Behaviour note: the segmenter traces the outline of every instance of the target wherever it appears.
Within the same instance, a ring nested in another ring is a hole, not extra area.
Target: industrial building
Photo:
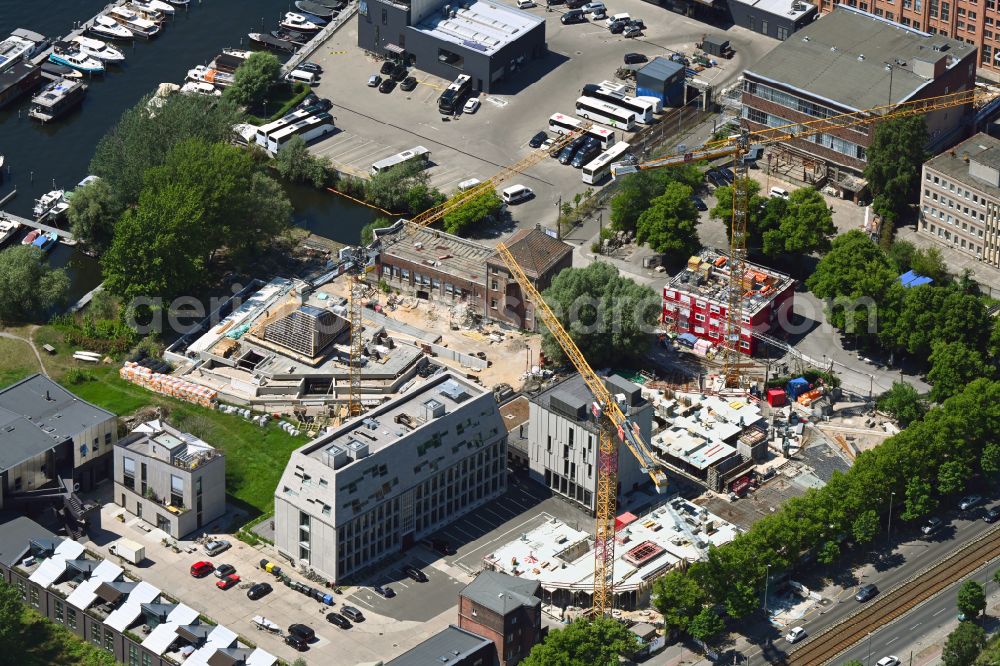
[[[657,98],[662,102],[664,107],[679,106],[686,103],[685,95],[686,77],[685,68],[683,64],[664,57],[655,57],[636,72],[636,94],[640,96]]]
[[[242,639],[237,633],[224,626],[215,624],[185,604],[177,602],[152,584],[134,578],[116,563],[89,552],[79,543],[58,537],[26,517],[3,515],[0,519],[0,577],[16,589],[25,605],[72,633],[80,641],[89,642],[97,649],[106,651],[118,663],[139,666],[175,666],[180,663],[202,666],[221,664],[228,666],[272,666],[277,663],[276,657]]]
[[[599,446],[599,425],[591,410],[593,397],[582,376],[575,373],[568,378],[549,387],[530,398],[528,426],[529,472],[532,478],[554,492],[573,501],[593,514],[596,502]],[[623,411],[638,425],[642,438],[648,442],[652,431],[652,405],[642,397],[640,387],[616,374],[605,378],[606,385],[613,395],[625,395],[625,405]],[[627,447],[618,448],[618,497],[648,483],[649,479]]]
[[[816,19],[817,9],[815,4],[793,0],[727,0],[733,23],[754,32],[783,41]]]
[[[284,556],[339,582],[385,558],[393,556],[436,530],[506,491],[507,432],[492,392],[448,372],[442,372],[400,396],[339,427],[331,429],[292,454],[275,492],[275,545]]]
[[[840,4],[836,10],[809,24],[746,70],[743,81],[742,118],[751,131],[887,106],[891,109],[900,103],[973,89],[976,71],[976,48],[958,39],[926,33]],[[818,187],[829,186],[846,198],[861,199],[867,185],[862,176],[874,132],[872,125],[856,125],[787,141],[769,150],[791,155],[801,166],[785,175]],[[969,105],[925,113],[929,136],[928,150],[934,153],[961,140],[972,111]],[[872,113],[885,114],[885,108]]]
[[[225,490],[225,459],[222,453],[195,436],[181,431],[160,420],[154,420],[139,425],[126,437],[116,443],[114,450],[114,501],[126,510],[178,540],[223,515],[226,509]]]
[[[572,265],[572,248],[564,242],[542,231],[537,227],[533,229],[520,229],[505,243],[507,248],[534,287],[540,292],[548,288],[557,274]],[[524,294],[499,255],[494,254],[487,259],[487,296],[489,303],[485,311],[487,319],[531,331],[539,330],[534,314],[534,304]]]
[[[541,608],[541,585],[536,581],[528,580],[484,569],[459,594],[459,627],[489,639],[494,643],[500,666],[514,666],[527,656],[533,646],[542,641]]]
[[[449,4],[446,0],[366,0],[358,6],[358,47],[380,56],[398,60],[434,75],[451,80],[462,74],[470,75],[472,89],[485,92],[494,91],[498,83],[512,77],[530,61],[546,54],[545,22],[542,18],[507,5],[482,1]]]
[[[701,255],[689,258],[687,267],[673,277],[663,290],[663,321],[670,331],[682,334],[688,333],[707,341],[713,346],[723,344],[729,299],[730,264],[728,256],[712,250],[704,250]],[[749,355],[756,354],[762,343],[752,333],[779,334],[783,323],[789,322],[792,312],[795,282],[791,277],[749,262],[744,278],[743,321],[740,336],[740,350]]]
[[[1000,268],[1000,166],[1000,140],[980,132],[949,151],[940,154],[925,162],[922,172],[919,233],[929,237],[962,253]]]

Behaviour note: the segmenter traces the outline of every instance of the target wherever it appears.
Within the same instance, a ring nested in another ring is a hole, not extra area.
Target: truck
[[[122,538],[109,546],[109,551],[124,560],[136,565],[140,564],[145,558],[145,547],[142,545],[130,540]]]

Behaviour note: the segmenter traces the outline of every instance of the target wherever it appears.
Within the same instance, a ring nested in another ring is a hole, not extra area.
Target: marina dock
[[[37,229],[43,232],[55,233],[59,238],[59,242],[69,246],[74,246],[77,242],[72,233],[12,214],[4,211],[0,211],[0,219],[11,220],[19,223],[26,228]]]
[[[62,37],[62,41],[71,41],[74,37],[83,36],[87,32],[94,23],[96,16],[88,20],[82,22],[74,29]],[[53,50],[51,45],[43,51],[39,53],[33,58],[29,62],[34,65],[39,65],[45,62],[49,57]],[[126,0],[118,0],[110,3],[100,10],[99,15],[115,6],[125,4]],[[60,77],[43,72],[42,76],[51,80],[55,80]]]

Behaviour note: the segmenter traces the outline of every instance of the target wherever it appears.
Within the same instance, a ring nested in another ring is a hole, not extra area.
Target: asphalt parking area
[[[421,549],[415,549],[402,561],[395,562],[377,578],[378,584],[391,586],[396,596],[386,599],[369,587],[363,587],[346,597],[344,603],[356,607],[365,614],[372,613],[399,620],[426,621],[456,606],[459,591],[468,584],[430,566],[431,557],[421,558]],[[403,564],[411,564],[424,571],[428,578],[427,582],[417,582],[406,576],[402,571]]]

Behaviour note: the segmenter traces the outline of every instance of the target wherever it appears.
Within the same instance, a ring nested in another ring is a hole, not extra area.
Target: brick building
[[[562,270],[572,265],[572,247],[536,228],[522,229],[515,233],[506,243],[508,249],[534,287],[540,291],[548,288],[556,275]],[[534,304],[524,297],[519,286],[500,257],[494,254],[487,260],[488,278],[487,290],[488,298],[487,318],[528,330],[537,330],[537,323],[534,316]]]
[[[495,644],[500,666],[514,666],[527,656],[533,646],[542,640],[541,613],[541,585],[538,581],[524,579],[493,571],[483,570],[459,595],[459,627],[490,640]]]
[[[979,75],[992,81],[1000,81],[1000,16],[997,12],[996,0],[865,0],[846,0],[845,4],[915,29],[931,34],[954,38],[977,47],[979,52]],[[831,12],[838,3],[834,0],[818,0],[819,13]]]
[[[663,288],[663,322],[677,333],[690,333],[715,345],[721,345],[725,334],[725,321],[728,311],[729,277],[728,256],[707,250],[698,257],[691,257],[687,267],[679,273]],[[740,347],[743,352],[752,355],[756,353],[761,343],[750,332],[771,333],[780,328],[781,322],[788,321],[792,311],[795,281],[791,277],[748,262],[745,286],[750,296],[744,296],[743,323],[740,339]]]
[[[776,47],[744,73],[742,117],[751,131],[803,122],[972,89],[976,71],[976,48],[964,42],[939,35],[932,35],[847,7],[842,6],[809,25]],[[848,198],[859,198],[867,185],[861,176],[866,164],[866,153],[874,135],[874,126],[859,125],[784,142],[774,151],[787,151],[804,164],[800,179],[819,185],[830,184]],[[935,153],[963,138],[972,107],[966,106],[939,110],[925,115],[929,134],[928,149]]]

